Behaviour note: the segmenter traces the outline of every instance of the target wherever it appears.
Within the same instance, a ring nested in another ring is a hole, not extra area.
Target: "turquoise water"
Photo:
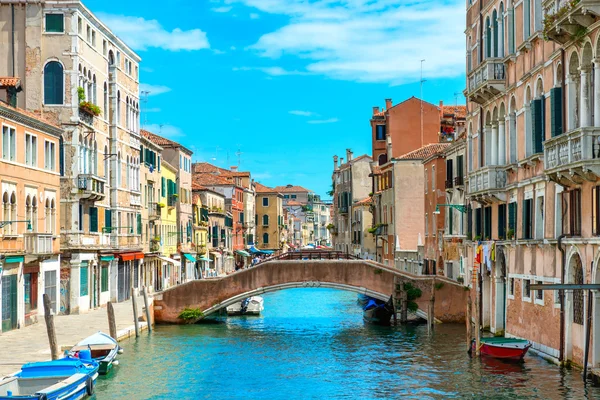
[[[524,364],[506,364],[499,361],[472,359],[465,352],[464,325],[437,325],[434,335],[428,336],[426,326],[392,328],[364,326],[360,309],[356,306],[356,294],[328,289],[290,289],[265,296],[265,311],[261,317],[221,317],[216,323],[186,326],[157,326],[153,334],[123,342],[125,353],[120,357],[121,363],[109,377],[100,379],[96,389],[96,399],[381,399],[404,398],[424,399],[453,398],[519,398],[562,399],[600,398],[600,388],[584,388],[579,372],[564,371],[535,356],[527,356]]]

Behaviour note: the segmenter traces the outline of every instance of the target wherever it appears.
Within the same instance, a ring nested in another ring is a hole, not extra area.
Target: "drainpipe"
[[[561,55],[562,77],[561,82],[562,108],[561,113],[562,111],[561,119],[562,117],[562,133],[565,133],[567,131],[566,126],[567,121],[566,120],[566,86],[565,82],[566,78],[565,52],[565,50],[561,46]]]
[[[15,77],[15,24],[15,8],[14,4],[15,3],[11,4],[11,27],[12,55],[12,76]]]
[[[562,364],[564,357],[564,348],[565,326],[565,298],[564,289],[559,290],[560,302],[560,347],[559,360]],[[562,241],[567,235],[562,233],[558,238],[558,248],[561,253],[561,284],[565,284],[565,275],[566,253],[565,249],[563,248]]]

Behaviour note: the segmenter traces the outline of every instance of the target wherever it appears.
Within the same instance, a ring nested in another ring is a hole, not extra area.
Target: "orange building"
[[[55,314],[60,306],[60,276],[59,205],[60,177],[61,165],[59,159],[60,140],[62,131],[58,126],[32,113],[12,107],[0,101],[0,199],[1,203],[0,226],[0,298],[1,322],[0,332],[22,327],[36,322],[43,313],[43,294],[48,294]],[[19,78],[0,78],[1,89],[19,87]]]

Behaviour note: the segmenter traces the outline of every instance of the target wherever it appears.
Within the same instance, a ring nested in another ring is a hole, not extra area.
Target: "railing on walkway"
[[[277,260],[358,260],[362,258],[340,251],[316,250],[302,250],[300,251],[294,251],[281,254],[267,259],[262,262],[267,262]]]

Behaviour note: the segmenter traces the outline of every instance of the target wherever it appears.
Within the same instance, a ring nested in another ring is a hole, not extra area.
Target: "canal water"
[[[578,372],[564,371],[536,356],[528,355],[524,364],[507,364],[499,361],[472,359],[465,352],[464,325],[438,325],[430,337],[425,326],[388,328],[363,325],[361,312],[356,303],[356,294],[328,289],[290,289],[265,295],[265,309],[262,317],[219,317],[214,323],[183,326],[157,326],[153,334],[123,342],[125,353],[120,357],[121,363],[107,378],[101,377],[96,388],[96,399],[386,399],[403,398],[426,399],[454,398],[525,399],[568,399],[600,398],[600,388],[584,387]]]

